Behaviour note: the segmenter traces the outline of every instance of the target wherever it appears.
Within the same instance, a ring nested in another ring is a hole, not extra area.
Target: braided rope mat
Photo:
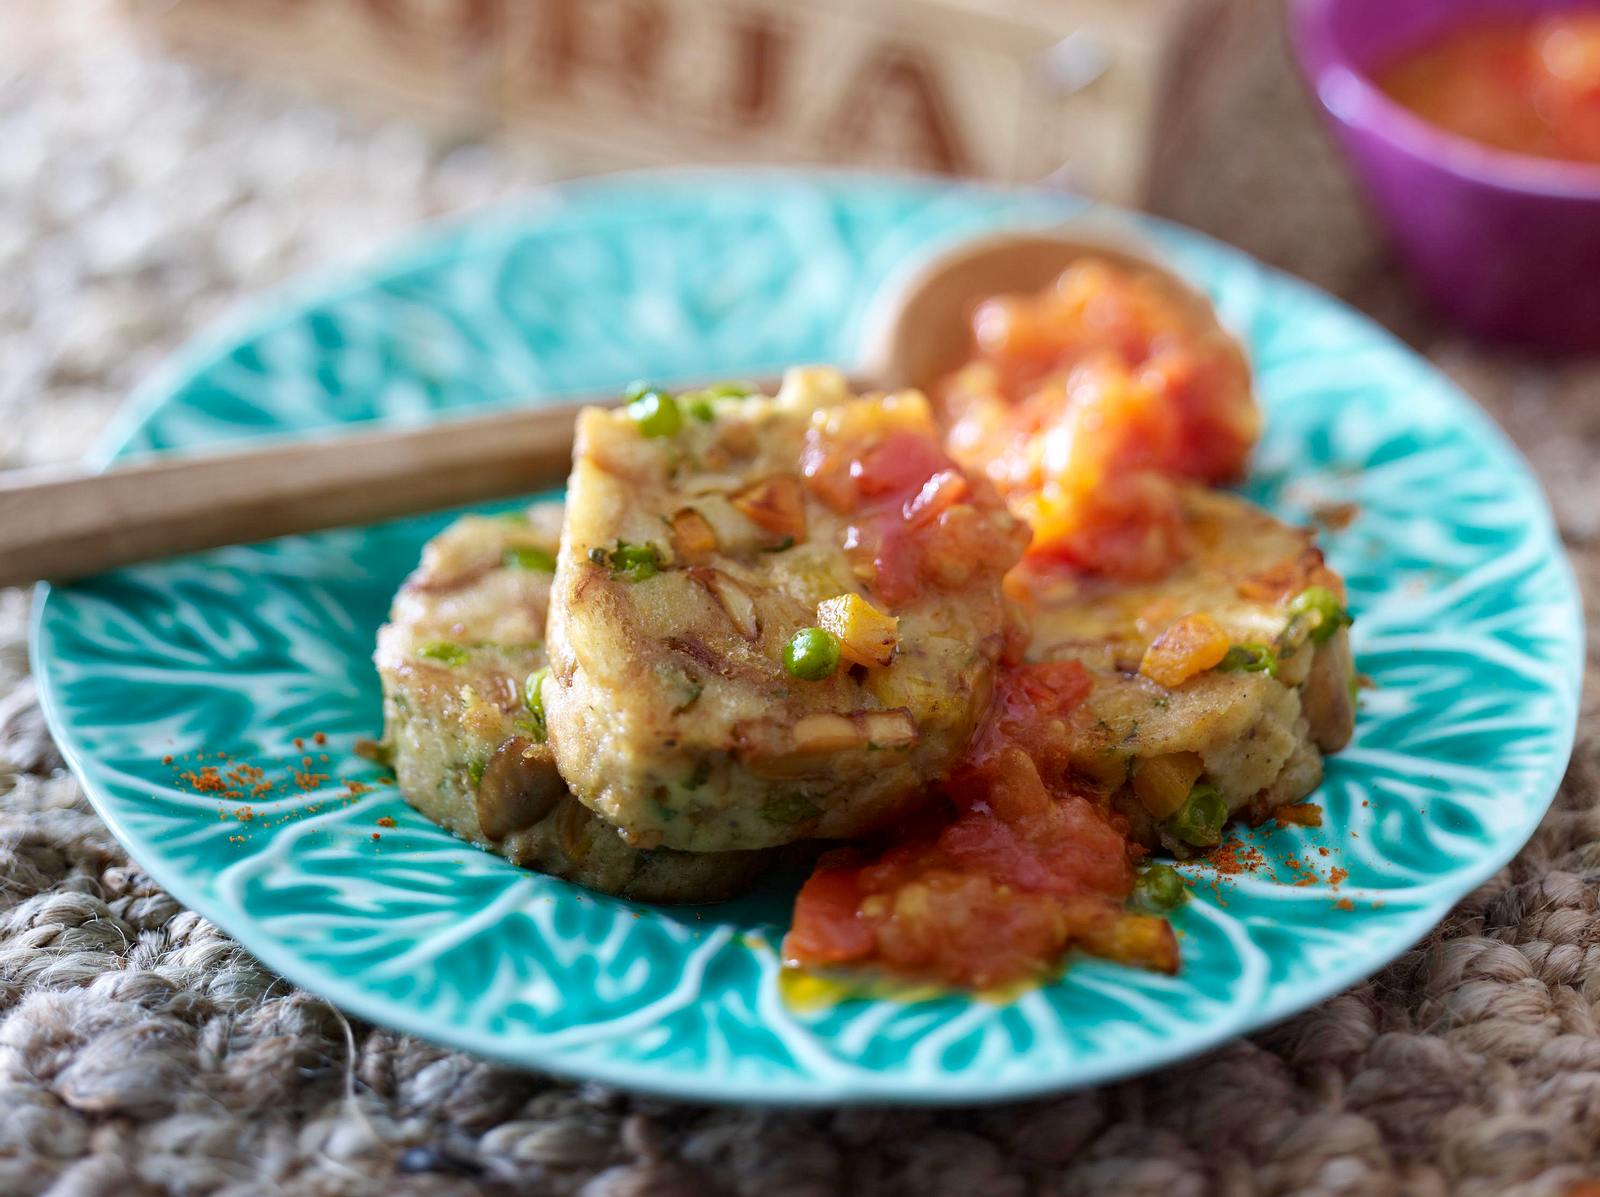
[[[1600,1175],[1600,665],[1592,649],[1577,753],[1555,808],[1517,862],[1467,899],[1428,940],[1374,979],[1277,1028],[1152,1078],[1033,1104],[972,1111],[763,1112],[694,1108],[521,1074],[358,1023],[268,973],[214,927],[183,909],[123,856],[62,768],[37,713],[23,649],[27,596],[0,591],[0,1194],[551,1194],[593,1197],[1080,1194],[1567,1194]],[[0,99],[0,466],[75,454],[133,380],[230,297],[429,213],[483,201],[549,174],[553,167],[472,147],[432,147],[407,128],[360,121],[164,62],[119,36],[100,36],[99,3],[64,0],[50,18],[0,16],[0,46],[17,47]],[[1592,612],[1600,608],[1600,367],[1540,367],[1486,357],[1445,341],[1407,305],[1279,63],[1267,55],[1230,105],[1252,134],[1242,139],[1224,121],[1162,207],[1334,288],[1376,313],[1445,365],[1513,431],[1550,488]]]

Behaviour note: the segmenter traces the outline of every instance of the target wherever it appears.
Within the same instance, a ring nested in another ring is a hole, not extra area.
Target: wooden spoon
[[[1069,232],[1006,233],[966,241],[926,262],[898,283],[892,283],[868,315],[864,373],[880,386],[930,389],[968,358],[972,349],[970,323],[974,308],[982,300],[997,295],[1035,293],[1049,286],[1071,263],[1086,257],[1103,260],[1129,271],[1152,275],[1199,327],[1221,328],[1209,298],[1181,277],[1154,261],[1148,250],[1117,230],[1077,230]]]
[[[552,405],[535,405],[407,427],[389,425],[229,450],[119,464],[99,474],[76,468],[0,473],[0,586],[78,578],[135,562],[224,545],[390,518],[529,493],[561,484],[569,471],[575,413],[584,405],[616,403],[613,392]],[[855,377],[862,389],[931,385],[969,353],[968,323],[975,304],[991,295],[1038,290],[1079,257],[1095,256],[1158,275],[1209,321],[1216,321],[1209,303],[1180,278],[1125,247],[1081,236],[1029,233],[994,236],[961,244],[887,289],[875,308],[864,367]]]

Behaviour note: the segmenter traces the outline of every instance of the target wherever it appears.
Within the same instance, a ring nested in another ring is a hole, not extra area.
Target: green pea
[[[783,649],[783,662],[789,675],[802,680],[819,681],[831,676],[838,667],[840,659],[840,646],[836,637],[824,629],[816,627],[806,627],[795,632]]]
[[[1216,669],[1222,672],[1264,672],[1275,679],[1278,675],[1278,654],[1271,646],[1257,643],[1231,646]]]
[[[732,380],[728,380],[709,385],[703,389],[704,393],[713,398],[744,398],[754,393],[754,388],[748,383]]]
[[[660,390],[653,384],[640,378],[628,383],[623,389],[622,394],[624,401],[630,403],[649,393]]]
[[[1172,910],[1188,899],[1188,892],[1181,875],[1170,866],[1153,862],[1141,871],[1135,884],[1134,897],[1136,903],[1149,909],[1162,912]]]
[[[660,559],[659,551],[654,544],[633,545],[618,541],[618,547],[611,553],[610,564],[613,574],[631,582],[641,582],[657,575],[659,571]]]
[[[443,640],[430,642],[420,645],[415,651],[417,656],[453,667],[461,666],[470,659],[470,653],[463,645]]]
[[[707,424],[715,420],[715,413],[711,403],[708,399],[700,396],[696,396],[688,399],[686,406],[691,416]]]
[[[555,572],[556,562],[555,556],[547,550],[534,546],[516,546],[506,550],[502,563],[509,568],[532,570],[549,573]]]
[[[591,562],[608,568],[613,576],[632,582],[639,582],[655,576],[660,570],[661,559],[659,551],[653,543],[634,545],[619,539],[614,549],[608,550],[599,546],[589,549],[587,556]]]
[[[1290,601],[1288,608],[1291,616],[1310,616],[1313,620],[1309,636],[1313,643],[1325,643],[1341,628],[1351,624],[1352,618],[1334,594],[1326,587],[1314,585],[1303,590]]]
[[[1208,783],[1200,783],[1194,787],[1182,807],[1166,820],[1165,828],[1175,838],[1183,843],[1199,847],[1210,847],[1220,842],[1222,828],[1226,822],[1228,814],[1226,803],[1216,787]]]
[[[641,433],[647,437],[662,438],[674,436],[682,429],[683,423],[682,413],[676,401],[669,394],[651,389],[629,403],[627,412],[637,425]]]

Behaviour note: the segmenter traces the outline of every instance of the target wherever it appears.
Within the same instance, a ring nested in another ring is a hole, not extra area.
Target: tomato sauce
[[[942,807],[898,834],[875,856],[850,847],[826,855],[801,891],[784,948],[785,961],[798,967],[875,966],[890,973],[976,989],[990,989],[1041,978],[1073,947],[1117,961],[1171,972],[1177,968],[1177,942],[1166,920],[1126,910],[1141,850],[1129,844],[1126,826],[1097,799],[1067,783],[1061,720],[1088,694],[1090,680],[1081,664],[1018,665],[1003,673],[987,718],[964,761],[946,785]]]
[[[1028,534],[1005,515],[1002,500],[980,477],[975,487],[942,448],[933,427],[861,428],[848,420],[840,431],[812,430],[802,458],[802,472],[807,486],[834,510],[850,517],[845,549],[874,594],[892,609],[917,597],[925,586],[953,589],[966,583],[976,569],[1003,571],[1016,561]]]
[[[1391,98],[1443,129],[1497,149],[1539,157],[1600,164],[1600,10],[1552,15],[1534,20],[1471,25],[1451,31],[1437,41],[1376,73],[1375,82]]]
[[[1132,580],[1157,577],[1186,555],[1177,482],[1227,483],[1240,477],[1260,429],[1246,362],[1236,343],[1153,274],[1138,274],[1103,261],[1084,261],[1064,272],[1052,287],[1037,295],[997,297],[979,306],[973,320],[975,357],[943,383],[941,397],[950,426],[946,444],[958,462],[989,477],[1033,530],[1032,555],[1059,560],[1079,569]]]
[[[891,604],[988,553],[1017,553],[965,515],[1003,501],[1032,529],[1031,547],[1019,571],[1090,571],[1128,580],[1158,576],[1188,553],[1179,487],[1232,481],[1241,474],[1260,427],[1245,360],[1236,343],[1160,279],[1099,260],[1069,268],[1045,293],[992,299],[975,311],[973,359],[944,383],[940,396],[949,425],[943,451],[921,427],[884,432],[849,428],[848,411],[831,419],[843,435],[813,435],[802,467],[808,486],[852,521],[851,539],[875,590]],[[929,813],[871,846],[841,849],[825,856],[799,894],[784,951],[786,964],[809,969],[845,967],[975,989],[1003,988],[1048,976],[1070,949],[1170,973],[1179,963],[1175,936],[1166,918],[1129,909],[1143,849],[1132,842],[1125,818],[1069,774],[1068,718],[1090,693],[1091,678],[1081,663],[1069,662],[1004,666],[987,716]],[[1170,645],[1151,667],[1173,670],[1215,648],[1199,634]]]

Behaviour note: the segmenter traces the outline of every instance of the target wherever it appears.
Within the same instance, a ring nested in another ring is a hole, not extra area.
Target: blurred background
[[[1053,3],[914,0],[806,4],[718,0],[63,0],[47,5],[4,5],[0,23],[0,460],[13,464],[72,455],[152,362],[235,300],[307,267],[359,254],[420,219],[485,204],[555,178],[642,165],[708,161],[810,162],[911,169],[1064,186],[1185,218],[1338,288],[1354,287],[1364,266],[1259,218],[1263,210],[1298,212],[1321,197],[1344,246],[1367,243],[1288,69],[1272,0],[1093,0],[1069,13]]]
[[[125,395],[169,351],[232,305],[307,268],[362,255],[421,219],[491,203],[557,178],[644,165],[712,161],[795,162],[910,169],[1066,187],[1187,222],[1325,287],[1363,308],[1450,370],[1513,430],[1553,491],[1566,533],[1588,540],[1600,529],[1600,506],[1583,498],[1600,405],[1567,398],[1600,386],[1600,375],[1581,360],[1543,361],[1476,349],[1430,316],[1394,264],[1290,62],[1283,0],[826,0],[801,6],[765,0],[60,0],[0,6],[0,467],[76,457]]]

